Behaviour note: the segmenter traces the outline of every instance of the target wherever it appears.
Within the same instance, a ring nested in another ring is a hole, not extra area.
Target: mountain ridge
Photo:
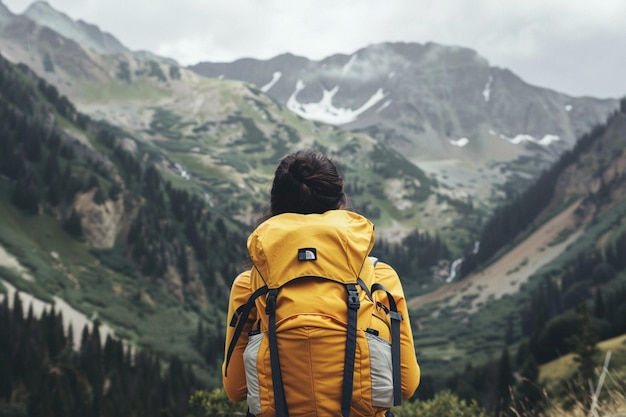
[[[377,128],[378,138],[391,141],[414,161],[419,161],[421,150],[426,157],[446,158],[457,139],[468,138],[469,142],[480,142],[482,136],[487,136],[489,131],[512,138],[521,134],[530,135],[538,140],[547,135],[559,136],[569,148],[577,138],[617,106],[617,100],[591,100],[573,97],[529,85],[509,71],[490,66],[487,60],[469,48],[445,46],[434,43],[421,44],[400,42],[375,44],[358,50],[349,55],[338,54],[316,61],[284,54],[267,60],[245,59],[216,64],[206,62],[187,67],[205,76],[231,78],[253,83],[291,109],[306,118],[304,107],[320,103],[331,96],[335,108],[327,108],[327,113],[339,113],[362,106],[380,90],[383,97],[356,121],[336,119],[336,124],[352,130]],[[511,95],[522,97],[536,96],[544,108],[538,112],[527,98],[520,106]],[[559,115],[560,121],[544,119],[542,113],[548,111]],[[605,106],[590,119],[588,115],[594,113],[591,102]],[[411,121],[402,113],[412,113]],[[308,114],[309,118],[316,120],[317,114]],[[351,77],[357,80],[353,86],[350,82]],[[332,123],[332,116],[324,120]],[[463,76],[455,75],[461,69]],[[411,144],[416,149],[402,143]]]
[[[111,34],[101,31],[98,26],[79,20],[75,21],[63,13],[58,11],[50,6],[48,2],[39,0],[33,3],[23,12],[24,16],[41,25],[46,26],[65,37],[71,39],[80,44],[94,50],[99,53],[109,54],[122,53],[127,53],[131,51],[124,46]]]

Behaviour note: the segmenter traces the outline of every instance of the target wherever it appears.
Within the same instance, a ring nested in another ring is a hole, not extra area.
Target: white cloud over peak
[[[618,53],[626,44],[626,0],[604,0],[596,2],[585,0],[477,0],[473,1],[459,0],[362,0],[357,3],[332,0],[231,0],[227,2],[219,0],[60,0],[47,0],[51,6],[75,19],[82,19],[113,35],[133,50],[143,49],[174,58],[184,65],[205,61],[221,62],[247,57],[267,59],[286,52],[318,60],[335,53],[351,54],[366,45],[390,41],[400,41],[424,43],[429,42],[473,48],[493,65],[508,68],[530,83],[574,95],[586,94],[607,97],[619,97],[626,94],[626,81],[622,74],[626,61],[626,54]],[[28,6],[28,0],[1,0],[13,13],[20,13]]]

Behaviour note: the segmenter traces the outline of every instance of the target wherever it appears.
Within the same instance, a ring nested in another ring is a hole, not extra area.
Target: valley
[[[153,356],[163,378],[171,368],[192,387],[219,388],[227,298],[232,279],[247,265],[246,238],[266,210],[273,171],[280,157],[299,148],[315,148],[334,158],[343,173],[353,209],[375,222],[377,242],[373,253],[399,270],[410,308],[417,355],[426,376],[422,392],[429,394],[451,385],[454,378],[483,382],[495,379],[463,375],[471,359],[473,373],[493,371],[498,356],[509,350],[515,354],[515,372],[525,372],[527,362],[547,363],[571,348],[563,340],[579,331],[575,317],[580,299],[588,302],[599,337],[610,339],[626,333],[623,320],[626,265],[621,261],[626,233],[626,100],[571,96],[528,84],[509,70],[493,66],[472,49],[428,43],[386,42],[316,61],[287,54],[264,60],[245,59],[227,63],[204,62],[186,68],[170,58],[129,50],[120,42],[71,19],[41,1],[20,16],[0,9],[0,301],[8,312],[19,290],[25,318],[32,304],[34,315],[72,327],[74,348],[79,343],[82,329],[100,329],[93,342],[121,346]],[[472,396],[487,401],[494,388],[484,385],[473,387]],[[22,318],[6,313],[6,323],[19,326]],[[31,43],[25,47],[22,34],[28,29]],[[189,392],[175,400],[186,407]],[[54,308],[59,318],[42,312]],[[99,355],[97,347],[86,353]]]
[[[530,277],[536,274],[539,269],[547,265],[563,253],[575,242],[581,237],[587,224],[576,217],[575,213],[579,208],[581,200],[574,202],[560,213],[551,218],[514,244],[510,250],[503,249],[504,253],[483,269],[469,275],[461,280],[452,283],[432,292],[408,301],[409,307],[413,309],[422,308],[431,308],[435,317],[439,309],[448,307],[460,313],[473,314],[493,300],[497,300],[507,295],[517,294]],[[469,303],[463,302],[470,299]]]

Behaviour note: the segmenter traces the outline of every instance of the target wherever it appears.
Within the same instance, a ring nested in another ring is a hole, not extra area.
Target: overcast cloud
[[[583,95],[620,98],[626,95],[626,0],[401,0],[62,0],[47,0],[51,6],[73,18],[95,24],[133,50],[145,49],[161,55],[171,57],[184,65],[205,61],[222,62],[247,57],[266,59],[287,52],[317,60],[336,53],[350,54],[370,44],[389,41],[430,42],[468,47],[475,50],[493,65],[510,69],[529,83],[576,96]],[[28,0],[0,0],[14,13],[22,13],[32,1]]]

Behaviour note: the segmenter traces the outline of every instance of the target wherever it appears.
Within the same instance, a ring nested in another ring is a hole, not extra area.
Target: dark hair
[[[271,190],[270,207],[270,216],[286,213],[298,213],[302,214],[323,213],[329,210],[341,208],[347,205],[347,198],[343,189],[344,181],[336,165],[324,154],[311,150],[301,150],[286,156],[281,160],[276,170]]]

